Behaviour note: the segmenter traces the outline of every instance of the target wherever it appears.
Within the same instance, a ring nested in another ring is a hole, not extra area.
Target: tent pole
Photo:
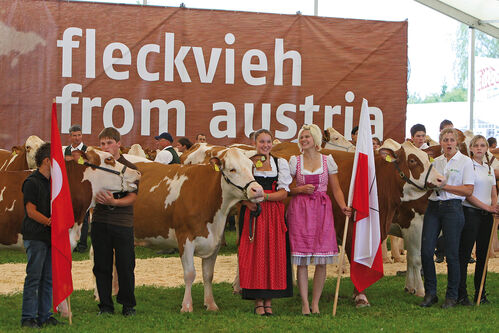
[[[469,61],[469,76],[468,97],[470,114],[469,115],[469,130],[474,131],[474,110],[475,88],[475,29],[472,27],[470,27],[470,38]]]

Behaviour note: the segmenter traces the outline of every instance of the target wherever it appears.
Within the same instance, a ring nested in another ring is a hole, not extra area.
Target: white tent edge
[[[433,9],[456,20],[465,24],[471,28],[474,28],[483,32],[491,36],[499,39],[499,28],[493,24],[491,24],[455,7],[452,6],[442,1],[436,0],[413,0]]]

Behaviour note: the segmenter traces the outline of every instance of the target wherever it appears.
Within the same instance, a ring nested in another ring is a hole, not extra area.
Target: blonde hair
[[[439,138],[439,142],[442,142],[444,135],[451,133],[449,134],[453,134],[456,140],[457,143],[458,139],[458,132],[453,128],[444,128],[440,133]]]
[[[488,142],[486,138],[484,136],[480,135],[475,135],[471,140],[469,146],[470,149],[474,146],[477,141],[481,139],[484,140],[488,150],[489,147]]]
[[[313,124],[308,125],[304,124],[301,128],[298,134],[298,143],[300,151],[304,151],[300,143],[299,139],[303,131],[307,130],[310,131],[312,137],[316,148],[318,151],[321,147],[322,141],[322,133],[320,129],[317,125]]]

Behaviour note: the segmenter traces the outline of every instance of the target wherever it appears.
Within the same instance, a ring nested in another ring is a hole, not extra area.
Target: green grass
[[[194,314],[180,314],[179,310],[183,298],[184,288],[166,288],[140,287],[136,288],[137,308],[137,316],[130,318],[123,318],[120,313],[121,306],[117,304],[115,316],[96,317],[98,310],[91,291],[75,291],[71,299],[74,316],[74,321],[71,327],[67,325],[59,328],[44,328],[44,331],[105,332],[164,332],[168,331],[193,332],[208,332],[212,331],[233,332],[261,331],[318,332],[334,331],[359,332],[383,331],[388,332],[448,332],[496,332],[499,319],[499,274],[489,273],[487,281],[489,297],[492,304],[468,308],[460,307],[443,311],[438,306],[428,309],[424,309],[417,306],[421,299],[403,292],[405,277],[386,277],[367,290],[372,307],[356,310],[350,298],[353,286],[349,278],[342,279],[339,303],[336,318],[331,316],[334,290],[336,281],[331,279],[327,281],[320,306],[323,314],[319,316],[301,317],[301,305],[297,290],[292,298],[274,300],[273,307],[276,317],[258,317],[252,314],[253,306],[252,302],[243,300],[238,296],[233,295],[230,283],[214,284],[214,294],[221,312],[215,313],[205,311],[203,305],[203,287],[200,283],[193,286]],[[22,300],[22,294],[17,294],[0,297],[0,332],[22,331],[19,326]],[[15,262],[26,262],[25,251],[0,250],[0,263]],[[227,246],[221,249],[220,254],[225,255],[236,253],[236,233],[228,231],[226,235]],[[168,257],[173,255],[157,255],[158,249],[136,247],[137,258]],[[439,295],[442,303],[447,276],[441,274],[438,278]],[[76,253],[72,256],[75,261],[88,259],[88,252],[83,254]],[[468,290],[473,292],[471,275],[468,281]]]
[[[27,258],[24,250],[20,249],[16,250],[8,249],[0,249],[0,264],[11,263],[26,263]],[[172,257],[178,256],[178,252],[174,254],[158,254],[159,248],[148,248],[140,246],[135,247],[136,258],[141,259],[156,257]],[[226,231],[225,235],[227,246],[221,247],[218,255],[229,255],[237,253],[236,236],[236,231]],[[88,251],[84,253],[72,253],[73,261],[89,260],[89,256]],[[90,247],[91,242],[89,237],[87,243]]]
[[[488,279],[488,290],[493,292],[489,297],[492,304],[476,307],[461,307],[445,310],[437,306],[427,309],[417,306],[421,299],[403,292],[404,277],[385,277],[368,290],[371,308],[355,309],[351,299],[352,285],[350,280],[346,278],[342,280],[339,303],[336,317],[331,316],[335,280],[327,280],[320,306],[323,314],[316,316],[305,317],[300,314],[301,308],[299,296],[295,287],[295,296],[290,298],[274,300],[273,309],[276,315],[272,317],[259,317],[252,314],[253,306],[252,302],[243,300],[238,296],[232,295],[230,284],[226,283],[214,285],[215,299],[221,310],[216,313],[205,311],[203,307],[203,288],[199,283],[193,286],[194,313],[181,315],[179,311],[184,288],[166,288],[140,287],[136,289],[137,307],[137,315],[132,318],[125,318],[120,315],[121,306],[117,304],[115,316],[97,317],[97,306],[90,291],[75,291],[71,299],[74,316],[73,326],[47,328],[43,331],[78,332],[164,332],[169,331],[192,332],[245,332],[249,331],[284,332],[408,332],[496,332],[499,315],[498,306],[499,274],[490,273]],[[22,297],[20,293],[10,296],[0,297],[0,332],[19,331]],[[447,276],[439,276],[439,295],[443,297]]]

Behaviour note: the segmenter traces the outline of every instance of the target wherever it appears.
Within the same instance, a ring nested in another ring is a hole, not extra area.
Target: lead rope
[[[250,243],[252,243],[254,239],[254,237],[256,233],[256,223],[257,219],[260,214],[262,209],[259,203],[256,203],[257,207],[256,211],[250,211],[249,231],[249,239]]]

